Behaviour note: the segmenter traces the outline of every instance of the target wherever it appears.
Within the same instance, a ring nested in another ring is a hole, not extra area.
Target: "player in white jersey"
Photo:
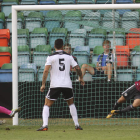
[[[48,125],[49,109],[57,98],[58,98],[61,93],[63,94],[64,100],[66,100],[67,103],[70,109],[70,112],[74,122],[76,131],[77,130],[82,130],[82,129],[79,124],[78,121],[77,111],[73,101],[73,95],[72,84],[69,73],[70,73],[70,66],[71,66],[76,69],[77,73],[79,76],[80,77],[79,80],[83,86],[85,84],[83,80],[83,78],[81,70],[77,63],[72,56],[73,55],[67,54],[67,53],[63,51],[63,41],[62,39],[59,39],[55,40],[55,48],[56,52],[49,56],[48,56],[45,64],[45,68],[43,74],[42,85],[40,91],[43,92],[44,92],[45,88],[45,85],[49,70],[50,70],[50,87],[45,99],[45,103],[43,109],[42,117],[43,117],[43,126],[36,131],[47,131],[48,129]]]

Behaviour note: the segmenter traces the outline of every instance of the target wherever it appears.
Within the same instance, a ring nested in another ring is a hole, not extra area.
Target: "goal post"
[[[12,79],[13,83],[12,84],[12,101],[13,107],[14,109],[18,107],[18,60],[17,37],[17,12],[20,11],[26,10],[30,11],[35,10],[33,11],[48,10],[90,10],[88,9],[96,10],[100,10],[105,9],[103,10],[112,9],[140,9],[140,4],[96,4],[90,5],[86,4],[88,5],[31,5],[33,6],[28,5],[12,6],[12,73],[13,71],[12,76],[13,76]],[[18,125],[18,115],[17,113],[13,119],[13,125]]]

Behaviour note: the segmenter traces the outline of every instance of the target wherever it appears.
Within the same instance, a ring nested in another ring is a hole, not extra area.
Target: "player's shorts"
[[[104,77],[104,71],[99,71],[95,68],[94,67],[95,74],[93,75],[96,75],[98,77]]]
[[[50,88],[46,96],[46,98],[48,98],[50,100],[57,100],[60,94],[62,93],[64,100],[68,100],[72,98],[73,98],[73,89],[69,88]]]
[[[128,100],[134,97],[134,101],[136,99],[140,99],[140,91],[137,90],[135,84],[133,85],[123,92],[122,94],[125,99]]]

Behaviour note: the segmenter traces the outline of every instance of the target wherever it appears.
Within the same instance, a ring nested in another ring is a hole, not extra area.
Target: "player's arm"
[[[46,65],[43,73],[42,84],[40,91],[43,92],[44,92],[46,80],[49,72],[49,70],[51,66],[52,65]]]
[[[80,65],[77,65],[74,67],[77,73],[77,75],[81,78],[79,80],[84,87],[84,85],[85,83],[83,79],[82,72],[79,66]]]

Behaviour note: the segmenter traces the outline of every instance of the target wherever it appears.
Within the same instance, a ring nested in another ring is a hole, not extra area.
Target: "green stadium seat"
[[[116,45],[120,45],[123,46],[125,43],[124,44],[125,40],[125,29],[121,28],[117,28],[119,29],[116,29],[115,34],[115,41]],[[110,31],[108,35],[107,36],[107,41],[108,39],[111,43],[111,48],[113,48],[113,42],[114,44],[113,35],[113,31]]]
[[[40,81],[42,81],[43,73],[45,66],[45,64],[41,66],[41,67],[38,71],[38,81],[42,82]],[[47,78],[47,80],[45,81],[50,81],[50,73],[49,71]]]
[[[131,60],[132,66],[137,66],[139,70],[140,68],[140,46],[135,46],[132,51],[131,54]]]
[[[114,26],[112,18],[113,20],[113,12],[106,12],[104,15],[104,16],[102,20],[102,26],[107,28],[118,28],[119,26],[119,19],[120,17],[118,12],[114,12],[115,18],[115,27]]]
[[[68,11],[65,16],[64,18],[65,22],[64,23],[64,27],[67,28],[68,31],[72,31],[73,30],[81,28],[80,27],[80,22],[82,19],[82,13],[79,11]],[[77,21],[78,21],[78,23],[73,23]]]
[[[29,60],[30,53],[29,50],[29,46],[25,45],[27,46],[18,46],[18,67],[19,67],[24,64],[29,63],[30,58]]]
[[[51,54],[51,46],[49,45],[40,45],[36,46],[36,47],[33,53],[33,62],[37,65],[35,66],[40,66],[45,65],[46,60],[47,56]]]
[[[17,81],[22,82],[27,82],[25,81],[30,82],[35,82],[36,80],[37,69],[35,64],[33,63],[26,63],[28,64],[24,64],[20,67],[19,72],[19,78],[18,76],[19,80]]]
[[[0,29],[3,29],[4,28],[5,18],[5,14],[2,12],[0,12]]]
[[[103,46],[96,46],[93,50],[92,63],[95,64],[97,63],[97,60],[98,56],[104,52]]]
[[[11,59],[11,55],[12,51],[11,53],[11,47],[0,47],[0,67],[2,67],[2,65],[6,63],[10,63]]]
[[[17,0],[3,0],[3,2],[1,4],[1,11],[5,13],[5,17],[8,17],[9,15],[12,11],[11,10],[11,6],[14,5],[18,5],[19,3],[19,1]]]
[[[12,63],[6,63],[2,65],[1,69],[12,69]]]
[[[95,0],[77,0],[77,4],[95,4]]]
[[[71,44],[71,47],[74,48],[77,46],[84,46],[85,45],[86,35],[86,30],[84,29],[78,29],[71,31],[71,33],[69,35],[69,44]]]
[[[75,0],[58,0],[58,4],[75,4],[76,3]]]
[[[7,63],[3,64],[0,70],[0,82],[12,82],[12,63]]]
[[[19,12],[21,13],[17,13],[17,29],[23,29],[24,17],[23,13]],[[10,13],[6,21],[6,28],[10,30],[10,33],[12,33],[12,14]]]
[[[18,29],[17,35],[18,41],[18,46],[24,46],[28,45],[29,41],[29,30],[27,29]]]
[[[140,0],[135,0],[135,3],[140,3]]]
[[[90,50],[89,46],[79,46],[75,47],[73,54],[76,58],[77,58],[78,62],[79,65],[89,63]]]
[[[62,14],[61,11],[51,11],[47,12],[47,13],[45,17],[45,23],[44,23],[46,28],[48,29],[48,32],[52,31],[53,28],[57,27],[61,27],[62,18]]]
[[[100,12],[89,12],[91,13],[86,13],[86,15],[84,16],[82,21],[88,22],[86,23],[90,25],[89,26],[87,25],[85,26],[84,24],[84,29],[88,30],[86,31],[91,31],[93,28],[97,28],[99,25],[100,20],[101,22],[101,16]]]
[[[67,29],[65,28],[53,28],[52,32],[50,34],[49,39],[49,43],[51,46],[51,48],[54,48],[54,43],[56,39],[62,39],[63,40],[63,44],[65,44],[65,41],[67,37]]]
[[[102,46],[102,44],[105,39],[107,33],[105,29],[102,29],[98,28],[96,29],[92,29],[88,36],[88,44],[91,49],[94,49],[96,45],[97,46]]]
[[[35,28],[30,35],[30,48],[34,48],[38,45],[46,45],[47,44],[47,40],[48,34],[47,28]]]
[[[21,3],[19,4],[24,5],[38,5],[38,1],[36,0],[21,0]]]
[[[112,0],[107,0],[109,1],[105,0],[96,0],[96,4],[111,4],[112,2]]]
[[[126,12],[124,13],[122,18],[121,21],[121,27],[125,29],[127,31],[128,31],[132,28],[138,28],[139,16],[139,12],[137,11],[133,11],[135,12]]]
[[[35,29],[33,28],[41,28],[42,27],[43,19],[43,13],[41,12],[33,12],[29,13],[29,14],[25,20],[25,28],[28,28],[29,30],[29,32],[31,32]]]
[[[117,81],[133,81],[134,80],[133,77],[134,73],[132,69],[118,69],[117,72]]]

